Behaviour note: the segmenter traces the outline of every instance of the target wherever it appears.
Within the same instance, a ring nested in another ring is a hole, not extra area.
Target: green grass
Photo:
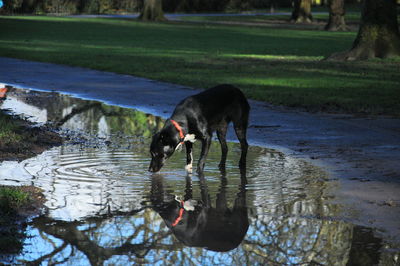
[[[22,251],[23,245],[23,241],[26,236],[24,231],[16,218],[17,213],[20,208],[25,206],[29,203],[30,199],[29,193],[24,191],[19,187],[14,187],[0,186],[0,254],[17,254]]]
[[[248,15],[240,16],[231,16],[227,15],[219,16],[195,16],[197,15],[189,16],[184,16],[180,18],[182,21],[209,22],[234,22],[257,23],[261,24],[264,23],[272,23],[278,21],[284,22],[290,20],[291,15],[281,15],[277,14],[275,15],[262,15],[246,16]],[[346,14],[345,19],[346,23],[359,23],[361,15],[359,12],[350,12]],[[329,14],[327,13],[325,14],[313,14],[313,19],[316,21],[327,22],[329,18]]]
[[[349,49],[355,37],[356,32],[335,33],[322,31],[204,24],[182,23],[143,23],[130,20],[39,17],[0,17],[0,56],[63,64],[128,74],[200,88],[204,88],[223,83],[233,84],[241,88],[248,97],[276,104],[318,110],[371,113],[400,116],[400,91],[400,60],[384,61],[380,60],[347,63],[320,61],[332,53]]]
[[[19,131],[20,126],[18,122],[10,116],[0,111],[0,146],[3,145],[8,145],[18,143],[22,140],[22,136],[16,132]]]
[[[23,191],[17,187],[0,187],[0,213],[5,214],[12,213],[16,212],[19,208],[28,202],[29,198],[29,193]]]

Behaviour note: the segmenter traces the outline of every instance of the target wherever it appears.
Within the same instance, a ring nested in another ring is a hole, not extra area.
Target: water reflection
[[[117,134],[125,137],[140,136],[147,138],[156,130],[162,126],[163,120],[158,117],[131,109],[123,108],[116,106],[112,106],[93,101],[88,101],[61,94],[53,93],[47,93],[29,90],[25,90],[9,87],[1,103],[0,108],[20,114],[25,118],[33,122],[46,123],[58,126],[69,131],[76,131],[81,134],[89,134],[81,137],[90,138],[107,138]]]
[[[163,176],[154,176],[152,179],[151,196],[150,197],[153,208],[162,218],[164,222],[178,240],[188,247],[203,247],[210,250],[217,251],[228,251],[237,247],[243,240],[249,227],[246,200],[246,188],[247,181],[244,169],[241,173],[241,183],[232,208],[228,208],[227,193],[227,178],[223,175],[221,178],[221,185],[216,197],[216,202],[214,207],[212,203],[206,180],[204,176],[200,176],[201,201],[197,201],[193,199],[193,190],[190,177],[186,177],[186,187],[183,199],[178,199],[174,196],[165,192],[163,182]]]
[[[0,184],[32,184],[43,189],[47,199],[48,213],[27,224],[23,251],[17,255],[5,255],[0,257],[0,262],[44,264],[104,265],[145,263],[150,264],[183,264],[187,265],[236,264],[263,264],[271,265],[294,264],[339,265],[354,264],[369,265],[373,264],[394,265],[399,262],[398,246],[376,237],[372,229],[361,227],[337,219],[342,211],[332,200],[337,184],[329,180],[323,171],[303,161],[292,158],[273,150],[256,147],[249,148],[247,174],[236,168],[240,149],[237,144],[229,143],[231,152],[226,164],[226,173],[222,175],[218,168],[220,148],[218,144],[212,144],[204,177],[194,176],[188,177],[183,167],[185,161],[183,153],[174,155],[165,167],[160,176],[152,176],[147,171],[149,160],[148,148],[150,136],[162,126],[162,119],[132,110],[74,98],[59,94],[10,89],[0,106],[23,115],[33,121],[57,124],[71,138],[65,145],[49,150],[38,156],[21,162],[3,162],[0,166]]]

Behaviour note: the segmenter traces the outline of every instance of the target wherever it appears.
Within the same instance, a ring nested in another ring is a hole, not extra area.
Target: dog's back
[[[248,116],[250,109],[250,107],[246,98],[242,92],[237,88],[231,85],[223,84],[204,91],[198,94],[189,97],[185,99],[179,104],[177,106],[174,112],[173,116],[180,113],[184,113],[190,122],[190,118],[198,120],[199,117],[207,121],[208,128],[212,131],[216,130],[220,125],[222,121],[229,123],[231,121],[239,123],[244,127],[247,128]],[[192,110],[192,112],[188,112],[188,110]],[[194,122],[198,124],[198,121]]]

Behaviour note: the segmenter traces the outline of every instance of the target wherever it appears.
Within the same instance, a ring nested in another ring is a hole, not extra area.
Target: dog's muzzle
[[[154,173],[159,172],[163,165],[162,162],[160,162],[156,159],[153,158],[150,163],[149,169],[148,169],[149,171]]]

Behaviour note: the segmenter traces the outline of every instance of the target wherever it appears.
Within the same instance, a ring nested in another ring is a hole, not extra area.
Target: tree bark
[[[329,20],[327,25],[325,26],[325,30],[332,31],[346,31],[347,27],[345,21],[345,17],[344,0],[329,0]]]
[[[139,17],[140,20],[147,21],[165,21],[166,19],[163,12],[162,7],[162,0],[144,0],[144,4],[142,12]]]
[[[364,4],[359,31],[351,49],[348,51],[332,55],[327,59],[338,60],[364,60],[374,58],[388,58],[396,56],[400,56],[400,36],[397,19],[396,0],[364,0]]]
[[[312,0],[294,0],[294,7],[291,18],[291,21],[297,23],[312,23],[311,6]]]

